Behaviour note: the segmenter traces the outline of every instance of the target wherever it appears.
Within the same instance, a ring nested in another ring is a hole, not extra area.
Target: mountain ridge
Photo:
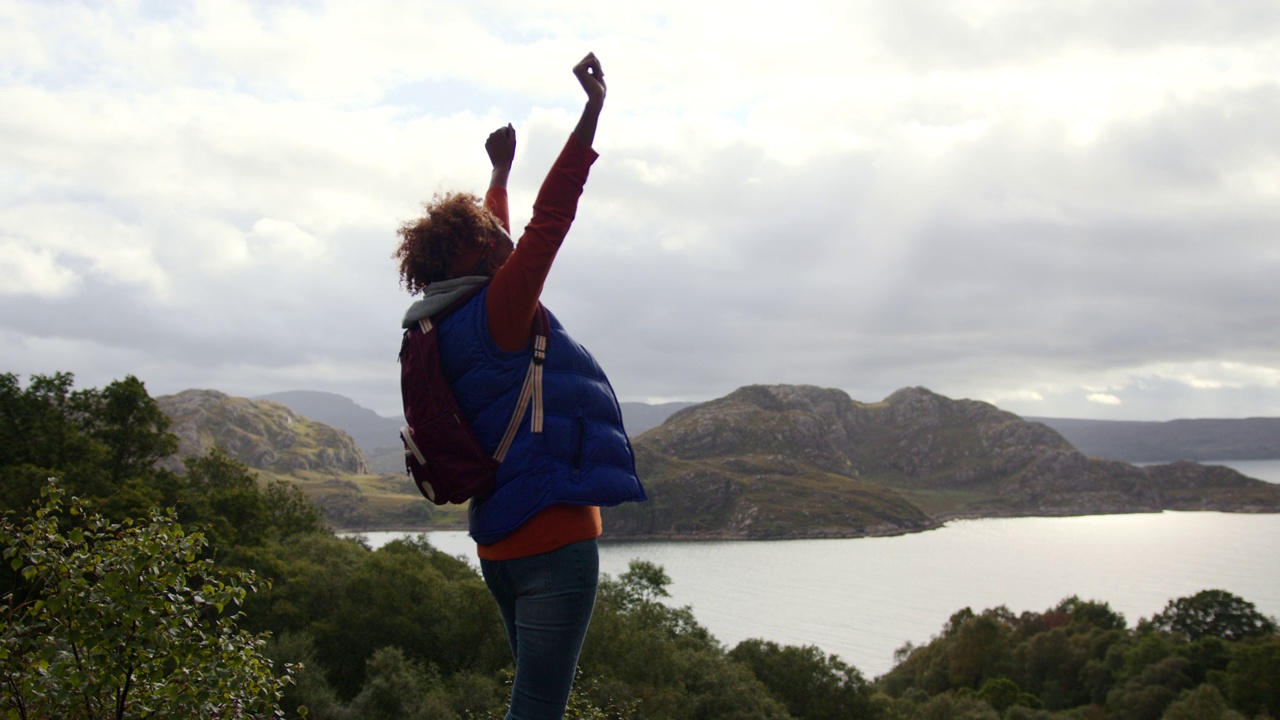
[[[623,538],[716,536],[758,539],[831,536],[830,521],[851,535],[916,532],[952,518],[1077,515],[1178,510],[1280,511],[1280,488],[1225,468],[1186,463],[1143,467],[1085,456],[1054,429],[975,400],[953,400],[919,387],[900,389],[878,403],[860,403],[839,390],[793,385],[744,386],[724,397],[681,410],[634,442],[643,479],[651,488],[649,504],[606,509],[607,525]],[[848,492],[862,492],[861,513],[831,516]],[[814,507],[825,511],[823,522],[813,517]]]
[[[1025,420],[1042,423],[1057,431],[1074,446],[1089,456],[1128,462],[1152,462],[1271,459],[1280,458],[1280,418],[1264,417],[1240,418],[1185,418],[1166,421],[1131,421],[1023,416]],[[307,417],[345,430],[360,447],[376,470],[385,454],[381,472],[394,472],[400,463],[398,433],[404,418],[382,416],[340,394],[318,391],[295,390],[252,397],[278,402]],[[627,432],[634,439],[663,423],[676,412],[702,403],[674,402],[654,404],[629,401],[620,403]]]
[[[401,446],[397,435],[404,418],[383,416],[343,395],[324,391],[292,390],[256,396],[251,399],[273,401],[284,405],[309,418],[344,430],[369,457],[375,449]]]
[[[1141,468],[1083,454],[1048,424],[1027,420],[982,401],[950,399],[923,388],[902,388],[877,403],[856,402],[842,391],[805,385],[756,385],[701,404],[675,404],[663,423],[633,437],[639,472],[649,490],[650,502],[604,509],[610,539],[760,539],[891,535],[933,529],[951,518],[1149,512],[1169,509],[1280,512],[1280,489],[1231,471],[1187,462]],[[253,400],[194,390],[158,399],[184,444],[181,453],[198,455],[214,443],[261,472],[293,478],[321,507],[332,524],[343,529],[458,527],[466,518],[462,507],[436,508],[422,499],[404,473],[401,448],[385,448],[388,470],[370,467],[352,436],[280,403],[320,399],[340,421],[395,423],[332,393],[277,393]]]
[[[435,507],[423,499],[412,482],[401,473],[377,473],[370,467],[363,452],[346,431],[315,420],[273,400],[234,397],[215,390],[194,389],[156,398],[157,405],[171,419],[170,431],[180,439],[177,453],[161,461],[161,465],[177,472],[183,472],[183,458],[200,457],[215,446],[267,479],[287,480],[297,485],[320,509],[327,521],[337,529],[416,528],[438,521]]]
[[[1206,461],[1219,460],[1252,460],[1280,458],[1280,418],[1259,417],[1227,419],[1207,418],[1160,421],[1124,421],[1029,417],[1025,419],[1043,423],[1063,434],[1074,446],[1091,456],[1130,462],[1164,462],[1178,460]]]
[[[170,431],[179,438],[178,457],[200,456],[215,446],[251,468],[285,474],[300,471],[324,471],[342,474],[369,474],[369,469],[364,454],[345,431],[310,419],[280,403],[232,397],[215,390],[191,389],[176,394],[158,397],[157,404],[171,420]],[[168,466],[174,466],[174,459],[169,459]]]

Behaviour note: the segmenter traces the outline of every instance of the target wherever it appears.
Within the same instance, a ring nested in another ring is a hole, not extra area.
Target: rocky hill
[[[381,474],[398,474],[404,471],[403,446],[399,438],[399,431],[404,422],[403,416],[395,417],[382,416],[344,396],[332,393],[313,391],[287,391],[260,396],[254,399],[278,402],[309,418],[346,431],[361,449],[372,471]]]
[[[403,417],[384,417],[344,396],[333,393],[314,391],[286,391],[256,397],[255,400],[265,400],[279,403],[308,418],[344,430],[368,457],[379,449],[391,447],[398,451],[402,448],[398,433],[403,421]]]
[[[879,403],[856,402],[840,391],[807,386],[751,386],[714,401],[685,408],[634,440],[639,468],[651,501],[605,510],[609,538],[752,539],[886,535],[926,530],[956,517],[1087,514],[1156,511],[1164,509],[1280,512],[1280,486],[1255,481],[1227,468],[1184,462],[1144,467],[1087,457],[1044,423],[1030,422],[985,403],[950,399],[921,388],[901,389]],[[277,402],[231,397],[213,390],[190,390],[157,399],[181,441],[179,452],[167,465],[179,470],[182,456],[201,455],[214,445],[267,476],[294,480],[340,529],[417,529],[459,526],[466,519],[462,507],[436,508],[421,498],[403,471],[372,473],[363,453],[348,434]]]
[[[157,398],[157,403],[171,420],[170,431],[179,437],[179,452],[162,463],[173,470],[182,471],[182,458],[202,455],[215,446],[256,471],[265,479],[283,479],[295,483],[317,504],[330,524],[338,530],[382,529],[420,529],[440,520],[434,506],[421,497],[414,485],[403,473],[373,474],[362,451],[345,431],[311,419],[278,402],[234,397],[212,390],[190,390]]]
[[[1157,511],[1166,509],[1280,512],[1280,487],[1246,477],[1232,470],[1186,462],[1146,467],[1087,457],[1047,425],[1022,419],[984,402],[950,399],[921,388],[904,388],[878,403],[858,403],[841,391],[807,386],[750,386],[719,399],[684,409],[636,440],[637,460],[652,501],[606,510],[610,536],[759,538],[845,536],[909,532],[932,527],[947,519],[961,517],[1071,515]]]
[[[189,390],[176,394],[157,398],[157,403],[172,422],[171,430],[179,439],[179,456],[198,456],[215,446],[251,468],[287,475],[302,471],[315,471],[339,474],[369,474],[369,469],[363,454],[346,432],[309,419],[276,402],[233,397],[214,390]]]

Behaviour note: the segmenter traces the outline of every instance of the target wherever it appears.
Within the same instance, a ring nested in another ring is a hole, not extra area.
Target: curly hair
[[[496,218],[475,194],[468,193],[436,194],[431,201],[424,204],[425,214],[418,219],[404,223],[397,232],[402,241],[391,257],[398,259],[401,284],[413,295],[420,293],[428,284],[455,276],[453,268],[459,257],[476,248],[482,248],[491,243],[492,228]]]

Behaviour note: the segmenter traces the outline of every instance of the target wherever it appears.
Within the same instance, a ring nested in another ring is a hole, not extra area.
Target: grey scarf
[[[424,296],[412,304],[406,312],[402,324],[402,328],[409,328],[419,320],[442,311],[458,298],[476,286],[490,278],[486,276],[464,276],[447,280],[430,283],[424,290]]]

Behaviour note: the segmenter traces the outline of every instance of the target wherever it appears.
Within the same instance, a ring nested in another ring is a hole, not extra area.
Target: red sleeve
[[[599,155],[571,135],[543,183],[533,207],[533,215],[512,255],[493,277],[487,295],[487,311],[490,334],[501,349],[515,352],[528,344],[542,288],[558,250],[568,232],[576,213],[576,208],[591,166]]]

